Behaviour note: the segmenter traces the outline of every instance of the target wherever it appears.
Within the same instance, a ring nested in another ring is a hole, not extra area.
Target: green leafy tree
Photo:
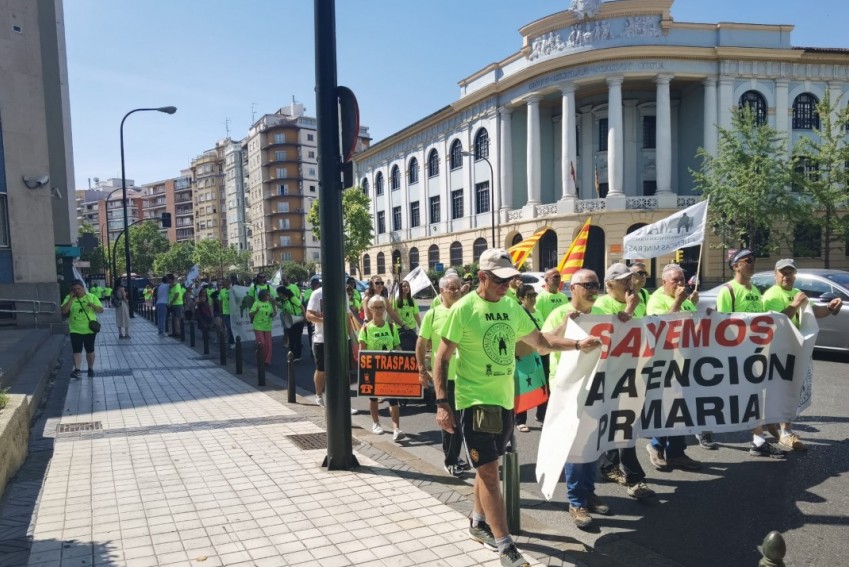
[[[169,249],[164,253],[157,256],[154,262],[153,269],[155,274],[161,276],[169,273],[182,274],[186,274],[194,262],[194,244],[190,242],[179,242],[171,245]]]
[[[166,252],[169,248],[170,244],[165,236],[161,234],[158,223],[154,221],[148,221],[129,227],[129,233],[133,272],[140,275],[147,274],[152,270],[154,261],[157,256]],[[124,236],[112,244],[112,255],[115,259],[116,275],[126,274],[124,247]]]
[[[368,196],[358,187],[352,187],[344,191],[342,195],[343,233],[344,258],[346,264],[353,264],[359,267],[361,254],[373,244],[373,218],[370,210],[371,202]],[[307,220],[311,225],[317,239],[321,239],[321,230],[319,214],[320,199],[315,199],[307,216]]]
[[[703,161],[701,171],[692,171],[698,191],[710,198],[709,221],[720,237],[723,247],[745,246],[761,253],[767,253],[789,243],[792,237],[787,231],[769,230],[775,225],[789,225],[801,209],[797,198],[788,191],[792,177],[792,167],[787,151],[787,139],[766,124],[759,125],[753,112],[748,107],[733,112],[731,129],[719,128],[719,142],[716,157],[700,147],[697,154]]]
[[[285,261],[281,263],[280,268],[283,274],[287,277],[290,282],[304,282],[308,280],[310,276],[310,270],[306,265],[291,261]]]
[[[842,241],[849,233],[849,215],[841,214],[849,204],[847,189],[849,185],[849,147],[846,142],[846,131],[849,126],[849,108],[838,109],[838,101],[832,101],[828,90],[816,107],[821,127],[813,129],[812,136],[800,138],[794,148],[794,172],[793,187],[799,190],[808,217],[800,224],[818,228],[814,235],[822,234],[824,244],[823,259],[825,269],[830,267],[831,244],[836,240]],[[799,255],[817,255],[814,250]]]
[[[199,265],[201,272],[222,277],[225,273],[229,272],[229,267],[236,262],[238,255],[237,251],[233,248],[227,247],[217,240],[211,239],[198,241],[195,246],[194,257],[194,262]]]

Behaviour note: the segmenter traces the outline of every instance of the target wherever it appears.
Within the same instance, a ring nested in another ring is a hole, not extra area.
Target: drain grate
[[[290,440],[302,450],[310,450],[327,449],[327,436],[326,432],[319,432],[321,433],[298,434],[286,436],[286,438]],[[360,441],[352,437],[352,446],[356,447],[360,445]]]
[[[105,377],[128,376],[133,376],[133,369],[111,369],[109,370],[96,370],[96,377]]]
[[[57,427],[57,432],[58,434],[88,431],[102,430],[102,423],[98,421],[96,422],[89,422],[67,423],[59,424]]]

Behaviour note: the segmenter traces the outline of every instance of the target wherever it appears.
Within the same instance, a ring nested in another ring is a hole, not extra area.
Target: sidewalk
[[[159,338],[153,325],[141,318],[134,319],[131,341],[118,340],[112,309],[99,317],[104,327],[97,340],[96,378],[70,382],[61,419],[48,420],[44,436],[57,431],[54,451],[33,516],[30,566],[155,565],[247,566],[320,564],[324,567],[352,565],[389,566],[440,566],[499,565],[498,557],[466,536],[468,503],[461,493],[441,500],[436,494],[451,491],[448,480],[399,466],[392,456],[355,439],[354,448],[360,467],[353,472],[328,472],[319,465],[326,453],[323,420],[314,406],[289,406],[245,384],[216,363],[173,339]],[[542,557],[550,565],[570,564],[554,558]],[[60,372],[69,373],[67,360]],[[445,499],[461,505],[447,506]]]

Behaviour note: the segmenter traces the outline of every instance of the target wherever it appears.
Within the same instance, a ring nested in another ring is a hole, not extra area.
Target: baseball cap
[[[490,272],[499,278],[510,278],[521,273],[514,268],[511,256],[506,249],[494,249],[486,249],[481,255],[479,261],[479,268],[484,271]]]
[[[797,269],[794,259],[781,259],[777,261],[775,266],[775,270],[778,271],[789,267],[795,270]]]
[[[630,268],[623,263],[614,263],[606,270],[604,280],[606,282],[617,280],[630,278],[632,275]]]
[[[749,249],[742,249],[735,253],[729,261],[729,267],[732,267],[740,261],[745,258],[750,256],[754,256],[754,253]]]

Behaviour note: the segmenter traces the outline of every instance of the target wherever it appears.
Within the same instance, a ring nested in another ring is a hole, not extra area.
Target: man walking
[[[162,281],[156,289],[154,297],[158,328],[158,336],[164,336],[168,314],[168,310],[170,290],[173,283],[173,275],[169,274],[162,278]]]

